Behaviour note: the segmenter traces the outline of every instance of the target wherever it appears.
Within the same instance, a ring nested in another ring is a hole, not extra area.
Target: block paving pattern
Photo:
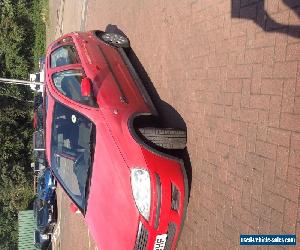
[[[172,105],[183,117],[188,127],[188,145],[193,171],[192,188],[186,223],[177,249],[239,249],[239,234],[276,233],[296,233],[300,238],[300,213],[299,204],[300,164],[300,40],[285,32],[266,32],[252,20],[257,17],[257,0],[241,0],[238,6],[231,5],[235,1],[223,0],[195,0],[193,1],[112,1],[102,2],[90,1],[88,7],[87,28],[104,28],[108,24],[115,24],[131,38],[132,45],[163,100]],[[278,23],[300,25],[297,6],[297,0],[291,9],[280,0],[269,0],[264,3],[265,11]],[[248,19],[232,18],[232,8],[237,8]]]
[[[117,0],[103,1],[89,0],[87,6],[87,16],[84,29],[104,29],[109,24],[115,24],[129,37],[133,48],[154,84],[161,98],[170,104],[183,116],[188,128],[188,145],[193,171],[192,187],[186,222],[177,249],[239,249],[239,234],[284,233],[297,233],[299,243],[300,231],[299,189],[300,183],[300,40],[289,32],[289,25],[300,25],[300,2],[291,0],[268,0],[264,1],[252,0],[183,0],[163,1]],[[258,20],[262,11],[261,6],[273,20],[284,25],[276,32],[265,32],[275,27],[266,22],[264,28],[258,25],[266,19]],[[258,247],[262,249],[272,249],[272,247]],[[253,246],[246,249],[258,249]],[[233,16],[233,11],[239,14]]]

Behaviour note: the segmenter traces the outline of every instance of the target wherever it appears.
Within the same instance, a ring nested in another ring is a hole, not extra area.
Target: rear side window
[[[52,52],[51,55],[50,66],[51,68],[58,67],[71,64],[75,64],[80,63],[75,47],[72,45],[67,45],[60,47]]]

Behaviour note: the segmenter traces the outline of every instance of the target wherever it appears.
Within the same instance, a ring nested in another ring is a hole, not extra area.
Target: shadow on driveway
[[[266,32],[286,33],[288,35],[293,37],[300,38],[300,25],[295,25],[281,24],[276,21],[270,16],[265,8],[266,0],[231,0],[231,16],[234,18],[248,19],[251,20],[259,26]],[[300,17],[300,0],[281,0],[285,5],[295,12],[298,17]],[[271,1],[275,2],[275,0],[271,0]]]

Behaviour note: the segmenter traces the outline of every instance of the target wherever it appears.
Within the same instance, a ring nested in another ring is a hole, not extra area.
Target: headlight
[[[145,219],[149,220],[150,210],[151,196],[151,192],[150,177],[148,171],[141,169],[132,169],[131,174],[131,180],[132,190],[136,205],[139,211]]]

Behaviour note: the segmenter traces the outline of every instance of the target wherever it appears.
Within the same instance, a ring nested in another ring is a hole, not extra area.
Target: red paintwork
[[[81,86],[81,90],[82,96],[89,97],[91,96],[91,84],[90,80],[86,77],[82,79]]]
[[[64,66],[52,69],[49,66],[49,57],[53,49],[51,47],[64,37],[49,46],[46,57],[46,89],[48,96],[48,105],[46,125],[46,155],[50,163],[50,147],[51,129],[54,100],[58,100],[62,103],[77,110],[93,121],[96,127],[96,144],[90,191],[85,219],[91,233],[100,249],[133,249],[135,244],[139,222],[142,222],[149,232],[149,239],[147,249],[153,249],[156,235],[167,233],[168,223],[173,222],[178,226],[172,248],[174,250],[182,222],[182,218],[185,210],[184,206],[185,192],[184,177],[179,160],[174,159],[154,153],[137,142],[130,133],[128,126],[128,120],[136,113],[150,113],[150,109],[145,102],[121,57],[117,50],[99,40],[90,32],[84,33],[74,33],[63,36],[66,37],[71,36],[78,52],[81,64]],[[89,107],[75,102],[65,97],[55,88],[51,79],[51,75],[58,71],[77,68],[83,68],[87,77],[91,79],[93,91],[100,108]],[[130,169],[135,167],[147,169],[150,173],[152,194],[150,218],[148,222],[140,215],[133,198],[130,180]],[[159,175],[162,187],[162,201],[158,228],[154,230],[154,222],[157,202],[156,197],[155,172]],[[176,185],[180,193],[180,209],[176,212],[171,210],[171,182]],[[115,81],[120,83],[127,102],[122,101],[122,92]]]

